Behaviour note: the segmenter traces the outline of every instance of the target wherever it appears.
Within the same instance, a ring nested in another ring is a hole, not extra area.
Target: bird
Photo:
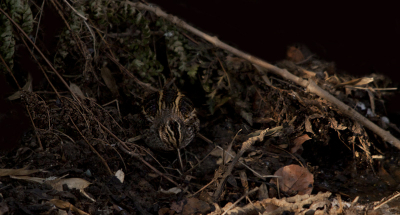
[[[151,93],[144,98],[142,102],[142,113],[148,126],[143,131],[142,136],[147,146],[156,150],[165,151],[170,151],[177,150],[180,158],[180,154],[179,150],[185,148],[193,139],[199,131],[200,120],[197,118],[196,111],[190,99],[183,94],[174,86],[167,86],[157,92]]]

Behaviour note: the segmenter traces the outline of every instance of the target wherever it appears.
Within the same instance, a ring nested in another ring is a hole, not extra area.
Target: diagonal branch
[[[330,102],[346,115],[352,119],[358,121],[363,125],[381,137],[385,141],[400,149],[400,141],[389,132],[381,128],[366,118],[362,115],[339,100],[328,92],[324,90],[312,81],[308,81],[296,76],[284,69],[277,67],[251,55],[245,53],[225,43],[220,41],[217,37],[213,37],[189,25],[185,22],[177,17],[166,13],[159,8],[152,6],[148,6],[139,2],[137,3],[128,2],[128,4],[138,9],[142,9],[153,12],[158,16],[163,18],[180,27],[202,38],[215,45],[215,46],[228,51],[253,63],[284,78],[293,82],[307,89],[308,92],[313,93],[325,99]]]

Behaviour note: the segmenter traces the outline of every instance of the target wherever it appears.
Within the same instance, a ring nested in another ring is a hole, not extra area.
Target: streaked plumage
[[[142,106],[142,113],[149,123],[149,128],[146,128],[143,133],[144,140],[149,147],[159,150],[170,151],[184,148],[191,142],[198,131],[200,122],[196,115],[196,111],[191,101],[175,88],[168,88],[149,95],[144,99]]]

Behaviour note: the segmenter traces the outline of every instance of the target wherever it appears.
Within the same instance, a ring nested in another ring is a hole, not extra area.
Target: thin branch
[[[400,141],[387,131],[381,128],[363,116],[359,113],[342,102],[332,95],[315,84],[312,80],[308,81],[296,76],[284,69],[279,68],[260,59],[245,53],[227,44],[220,41],[217,37],[213,37],[189,25],[185,22],[177,17],[166,13],[159,8],[152,6],[148,6],[139,2],[135,3],[129,1],[128,4],[136,8],[154,12],[157,16],[161,17],[182,28],[202,38],[215,45],[215,46],[228,51],[247,60],[251,63],[255,64],[299,85],[307,89],[308,92],[313,93],[327,100],[333,104],[346,115],[352,119],[358,121],[363,125],[380,136],[383,140],[388,142],[399,149],[400,149]]]

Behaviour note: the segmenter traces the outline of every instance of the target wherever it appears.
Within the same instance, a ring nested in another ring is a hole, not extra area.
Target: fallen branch
[[[308,81],[296,76],[284,69],[279,68],[253,56],[245,53],[227,44],[220,41],[217,37],[208,35],[197,29],[189,25],[185,22],[177,17],[166,13],[157,7],[145,5],[139,2],[137,3],[128,2],[128,4],[138,9],[142,9],[153,12],[158,16],[167,20],[181,28],[185,29],[215,45],[215,46],[228,51],[253,63],[284,78],[293,82],[307,89],[308,92],[313,93],[327,100],[333,104],[346,115],[352,119],[358,121],[363,125],[381,137],[385,141],[400,149],[400,141],[387,131],[381,128],[369,120],[353,109],[348,106],[326,91],[321,88],[312,81]]]

